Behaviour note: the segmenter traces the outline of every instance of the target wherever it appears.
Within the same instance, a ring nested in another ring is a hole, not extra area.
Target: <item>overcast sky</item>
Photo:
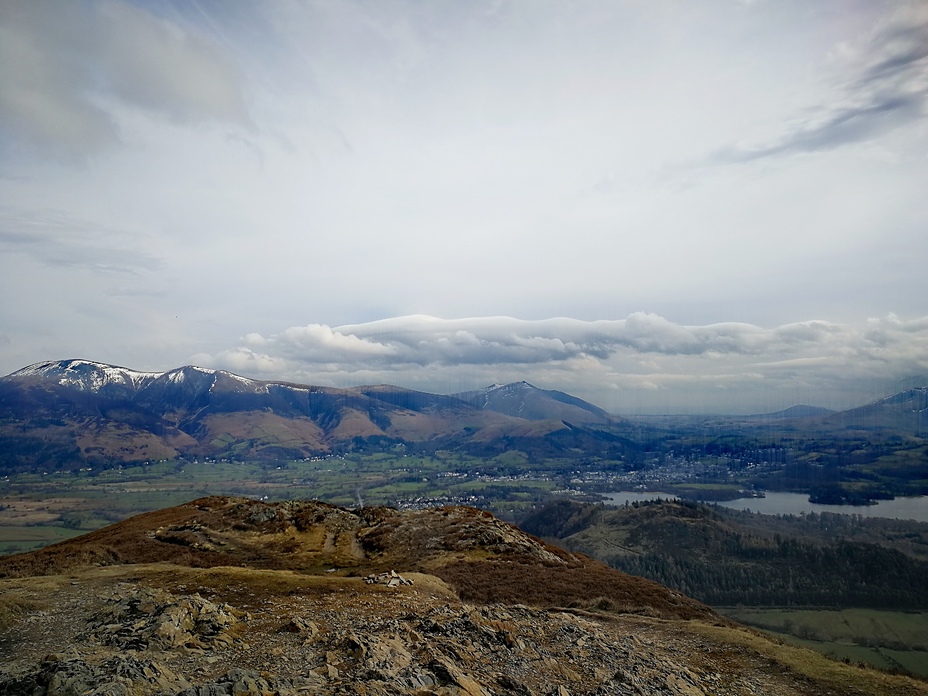
[[[866,403],[928,367],[928,3],[872,0],[593,0],[241,1],[0,0],[0,375],[44,359],[81,357],[150,371],[193,363],[250,376],[340,386],[383,382],[446,393],[521,379],[581,396],[613,412],[766,412],[801,402],[839,408]]]

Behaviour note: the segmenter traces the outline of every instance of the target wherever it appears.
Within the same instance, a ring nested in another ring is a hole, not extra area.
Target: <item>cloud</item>
[[[83,159],[119,141],[118,109],[128,106],[178,123],[223,122],[248,123],[236,67],[216,43],[190,30],[123,2],[96,0],[86,3],[56,3],[10,0],[0,5],[0,135],[15,143],[26,143],[41,152],[66,159]]]
[[[923,313],[925,283],[924,128],[926,20],[916,4],[828,3],[812,11],[803,3],[675,3],[672,13],[653,3],[506,3],[494,14],[487,3],[154,1],[146,0],[0,0],[0,292],[6,297],[0,327],[13,342],[0,356],[9,372],[41,357],[82,353],[116,363],[167,369],[195,354],[235,372],[342,386],[381,381],[441,390],[519,378],[590,395],[624,392],[705,394],[800,380],[823,392],[843,375],[894,374],[925,362],[924,331],[908,320]],[[706,167],[706,152],[727,143],[728,162],[790,160],[790,167]],[[611,196],[583,193],[603,179]],[[889,133],[865,148],[838,147]],[[895,309],[903,319],[866,321]],[[525,321],[545,316],[608,319]],[[790,322],[810,317],[857,323]],[[772,136],[734,146],[740,136]],[[774,131],[743,130],[766,122]]]
[[[336,327],[317,324],[290,328],[273,335],[249,334],[235,347],[194,357],[194,362],[255,377],[336,386],[387,383],[431,392],[452,393],[500,382],[526,380],[545,388],[561,389],[616,412],[767,412],[803,402],[838,409],[859,405],[890,392],[906,377],[928,373],[928,317],[904,319],[892,314],[852,324],[816,320],[766,328],[742,322],[691,326],[677,324],[655,314],[635,313],[622,320],[585,321],[567,318],[531,321],[505,317],[446,319],[417,315]]]
[[[99,5],[99,34],[103,44],[98,53],[99,66],[104,72],[105,87],[126,102],[153,112],[159,112],[180,123],[206,121],[247,122],[247,117],[235,65],[216,44],[190,30],[157,18],[133,6],[116,2],[106,2]]]
[[[624,320],[588,322],[564,318],[530,321],[504,317],[490,317],[448,320],[425,316],[410,316],[333,328],[317,324],[291,328],[268,338],[255,334],[246,335],[242,348],[248,351],[264,351],[269,355],[297,363],[333,363],[405,369],[410,366],[490,365],[499,364],[519,365],[558,362],[585,357],[607,359],[624,348],[643,353],[661,353],[671,355],[690,355],[710,353],[752,353],[757,351],[759,329],[750,325],[730,323],[699,327],[679,326],[653,314],[635,313]]]
[[[279,377],[340,373],[396,376],[408,380],[410,375],[467,369],[486,373],[540,368],[570,371],[593,371],[619,375],[615,386],[641,384],[643,389],[671,383],[715,381],[719,384],[782,378],[782,374],[819,371],[858,377],[877,375],[899,378],[928,370],[928,318],[905,321],[893,315],[854,326],[818,321],[795,323],[769,329],[739,322],[685,327],[653,314],[636,313],[623,320],[585,321],[564,318],[530,321],[504,317],[489,317],[448,320],[425,316],[408,316],[334,328],[318,324],[291,328],[269,337],[249,333],[238,346],[212,355],[198,356],[213,366]]]
[[[717,150],[710,158],[712,164],[733,164],[779,156],[830,150],[847,144],[869,140],[928,116],[928,8],[922,2],[903,7],[878,24],[866,38],[855,45],[841,44],[837,49],[835,59],[842,69],[843,76],[829,91],[827,102],[809,108],[806,114],[788,123],[780,134],[767,142],[730,145]]]
[[[98,272],[135,275],[156,270],[164,264],[161,259],[140,249],[138,236],[85,220],[54,210],[31,211],[27,213],[0,209],[0,248],[7,257],[16,254],[24,254],[46,265],[67,268],[76,268]]]

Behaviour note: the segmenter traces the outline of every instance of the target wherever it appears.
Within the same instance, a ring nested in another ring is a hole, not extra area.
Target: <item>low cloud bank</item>
[[[584,321],[566,318],[529,321],[506,317],[486,317],[448,320],[425,316],[398,317],[362,324],[334,327],[318,324],[290,328],[271,336],[249,333],[238,346],[210,355],[195,356],[199,362],[250,375],[340,385],[385,382],[444,392],[511,379],[536,379],[544,386],[562,389],[608,403],[619,391],[684,393],[689,401],[749,403],[752,395],[773,389],[822,399],[829,390],[853,400],[851,382],[886,382],[928,372],[928,317],[906,321],[892,314],[853,325],[811,320],[768,329],[745,323],[723,323],[700,326],[682,326],[655,314],[635,313],[622,320]]]

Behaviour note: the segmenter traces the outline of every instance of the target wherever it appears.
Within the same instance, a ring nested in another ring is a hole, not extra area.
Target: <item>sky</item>
[[[760,413],[803,403],[835,408],[858,406],[890,393],[904,380],[928,371],[928,3],[878,0],[342,0],[0,0],[0,375],[43,360],[79,357],[154,372],[193,363],[253,377],[341,387],[385,383],[445,394],[518,380],[575,394],[615,413]]]

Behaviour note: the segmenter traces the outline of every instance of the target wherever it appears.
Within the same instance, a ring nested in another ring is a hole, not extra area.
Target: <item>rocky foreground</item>
[[[481,512],[457,508],[429,512],[349,511],[316,503],[267,504],[215,497],[133,520],[39,552],[0,559],[0,680],[0,694],[31,696],[162,694],[213,696],[240,694],[702,694],[928,694],[926,684],[825,660],[812,653],[776,644],[658,586],[594,565],[595,561],[556,550]],[[538,587],[524,602],[486,598],[508,577],[496,594],[506,597],[531,581]],[[595,577],[595,586],[579,581],[583,574]],[[573,595],[566,579],[579,580]],[[161,561],[148,557],[160,548]]]

